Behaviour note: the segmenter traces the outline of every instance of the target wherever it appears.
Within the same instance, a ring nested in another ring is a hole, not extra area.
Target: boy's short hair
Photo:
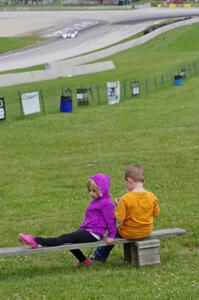
[[[87,187],[88,191],[92,191],[91,190],[95,191],[98,196],[100,197],[101,195],[100,191],[97,185],[94,181],[94,180],[90,178],[87,182]]]
[[[124,176],[126,181],[127,178],[131,178],[132,179],[136,182],[144,182],[144,170],[141,165],[137,164],[132,164],[128,166],[126,170]]]

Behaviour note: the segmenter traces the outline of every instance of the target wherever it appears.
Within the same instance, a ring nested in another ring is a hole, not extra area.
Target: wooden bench
[[[124,257],[125,261],[129,262],[136,266],[140,266],[160,263],[160,242],[157,238],[164,238],[182,235],[186,234],[186,230],[179,228],[172,228],[168,229],[153,230],[151,236],[144,239],[136,240],[131,240],[120,238],[116,238],[113,243],[114,245],[123,244],[124,252]],[[27,255],[31,254],[52,252],[65,251],[81,248],[96,248],[99,246],[105,246],[108,244],[103,240],[91,243],[71,244],[65,244],[60,246],[52,247],[40,247],[33,249],[27,246],[19,247],[0,248],[0,257],[10,256]]]

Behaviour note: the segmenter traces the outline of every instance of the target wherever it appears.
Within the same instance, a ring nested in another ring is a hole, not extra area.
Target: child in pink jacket
[[[108,175],[104,174],[97,174],[89,178],[87,185],[88,191],[92,199],[88,206],[86,210],[85,217],[83,223],[79,227],[79,229],[73,232],[64,234],[60,236],[56,237],[49,237],[47,238],[29,235],[21,233],[19,235],[20,240],[31,246],[32,248],[36,248],[40,246],[48,247],[57,246],[67,243],[78,243],[95,242],[104,236],[105,232],[108,232],[105,239],[108,245],[112,243],[116,235],[116,227],[114,213],[114,204],[113,204],[109,193],[110,185],[110,179]],[[93,262],[90,259],[85,257],[81,250],[77,249],[73,250],[70,250],[74,256],[79,260],[78,265],[89,265]]]

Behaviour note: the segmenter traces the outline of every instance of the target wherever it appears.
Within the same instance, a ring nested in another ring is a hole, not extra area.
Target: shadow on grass
[[[136,267],[128,263],[124,262],[122,257],[118,259],[119,258],[114,257],[109,261],[105,263],[98,262],[94,262],[91,266],[76,267],[76,262],[74,262],[73,258],[63,260],[63,258],[55,260],[51,258],[47,261],[42,259],[37,258],[34,262],[33,258],[23,257],[16,257],[14,258],[4,258],[0,260],[1,266],[0,280],[5,281],[8,279],[23,279],[40,277],[44,276],[63,276],[68,275],[72,276],[80,272],[86,274],[84,273],[92,272],[94,275],[96,272],[113,271],[118,271],[134,269],[135,271],[138,270]]]

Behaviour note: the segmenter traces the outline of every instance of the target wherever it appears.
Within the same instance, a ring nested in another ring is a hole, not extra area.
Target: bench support
[[[138,267],[140,266],[147,265],[157,264],[160,263],[160,241],[156,239],[150,239],[152,240],[136,241],[129,244],[125,244],[123,245],[124,251],[124,258],[126,262],[129,262]]]

